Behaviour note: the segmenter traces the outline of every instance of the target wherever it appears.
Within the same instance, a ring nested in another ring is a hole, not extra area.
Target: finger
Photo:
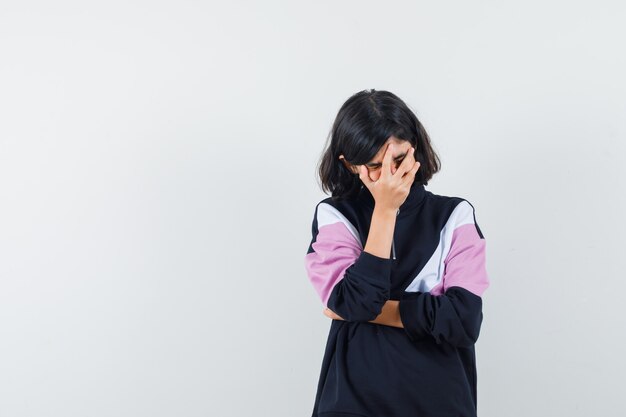
[[[410,186],[414,182],[416,174],[421,165],[419,161],[415,161],[414,164],[410,170],[403,178],[403,184],[406,184]]]
[[[328,308],[327,307],[325,311],[328,312],[329,317],[336,319],[340,319],[344,320],[339,315],[330,309]]]
[[[390,141],[387,146],[383,159],[382,164],[382,168],[381,177],[385,176],[386,177],[390,176],[392,175],[391,171],[391,167],[393,156],[393,145]]]
[[[413,168],[413,165],[415,161],[415,156],[414,151],[416,150],[412,147],[410,147],[408,151],[406,156],[403,159],[401,163],[396,172],[396,176],[397,175],[403,176]]]

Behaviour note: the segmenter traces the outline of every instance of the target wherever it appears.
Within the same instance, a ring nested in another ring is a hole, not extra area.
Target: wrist
[[[375,204],[373,212],[373,215],[376,215],[382,217],[388,218],[395,219],[398,210],[397,208],[389,207],[378,205]]]
[[[399,300],[389,300],[389,315],[393,326],[396,327],[402,328],[403,326],[400,314],[399,307]]]

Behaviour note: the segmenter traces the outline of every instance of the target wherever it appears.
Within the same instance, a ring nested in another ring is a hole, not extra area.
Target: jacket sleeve
[[[437,250],[443,250],[443,278],[439,291],[421,292],[405,292],[399,303],[400,316],[406,333],[411,340],[416,341],[433,337],[437,344],[445,342],[458,347],[469,347],[477,341],[483,317],[482,308],[482,295],[489,285],[489,279],[486,269],[486,242],[482,233],[475,220],[474,208],[465,200],[458,205],[453,214],[454,218],[450,225],[451,233],[441,232],[442,240]]]
[[[381,313],[383,305],[390,297],[391,259],[383,258],[364,251],[358,233],[353,225],[335,207],[323,202],[316,206],[312,227],[312,239],[305,257],[305,268],[309,279],[324,305],[332,310],[347,321],[372,321]]]

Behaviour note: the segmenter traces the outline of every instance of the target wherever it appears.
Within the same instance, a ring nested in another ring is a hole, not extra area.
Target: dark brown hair
[[[361,187],[362,182],[357,174],[350,171],[339,158],[342,153],[346,160],[354,165],[366,164],[376,155],[390,136],[409,141],[415,149],[415,159],[421,163],[414,181],[427,185],[432,176],[440,170],[441,162],[431,145],[429,136],[421,123],[411,109],[398,97],[389,91],[369,89],[353,94],[340,108],[327,139],[327,146],[323,153],[317,168],[323,191],[338,199],[355,195]]]

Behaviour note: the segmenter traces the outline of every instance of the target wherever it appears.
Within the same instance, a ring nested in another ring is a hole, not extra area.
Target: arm
[[[399,311],[399,300],[388,300],[383,307],[381,314],[377,316],[375,320],[369,321],[373,323],[395,327],[403,328]]]
[[[387,300],[382,309],[381,313],[373,320],[368,321],[372,323],[390,326],[395,327],[404,328],[400,318],[399,310],[398,306],[400,301],[396,300]],[[339,320],[345,320],[327,307],[323,312],[326,316],[332,319]]]
[[[392,209],[391,210],[378,207],[380,206],[375,205],[372,216],[366,244],[364,250],[367,252],[382,258],[390,259],[389,258],[396,220],[396,211]]]
[[[439,344],[446,342],[455,346],[470,346],[477,341],[483,316],[482,311],[482,295],[489,285],[489,279],[487,275],[485,254],[486,242],[475,220],[473,207],[469,203],[461,202],[458,207],[449,245],[449,251],[444,260],[443,285],[443,293],[438,295],[433,292],[405,292],[399,304],[400,315],[407,335],[412,340],[421,340],[427,338],[433,338]]]
[[[390,291],[391,261],[389,257],[392,236],[395,225],[395,213],[374,209],[371,227],[366,246],[367,250],[363,249],[355,227],[332,205],[321,202],[316,208],[312,228],[312,240],[305,258],[305,268],[310,281],[318,293],[323,304],[348,321],[365,321],[374,320],[381,312],[385,303],[389,298]],[[378,256],[387,251],[387,256]]]

